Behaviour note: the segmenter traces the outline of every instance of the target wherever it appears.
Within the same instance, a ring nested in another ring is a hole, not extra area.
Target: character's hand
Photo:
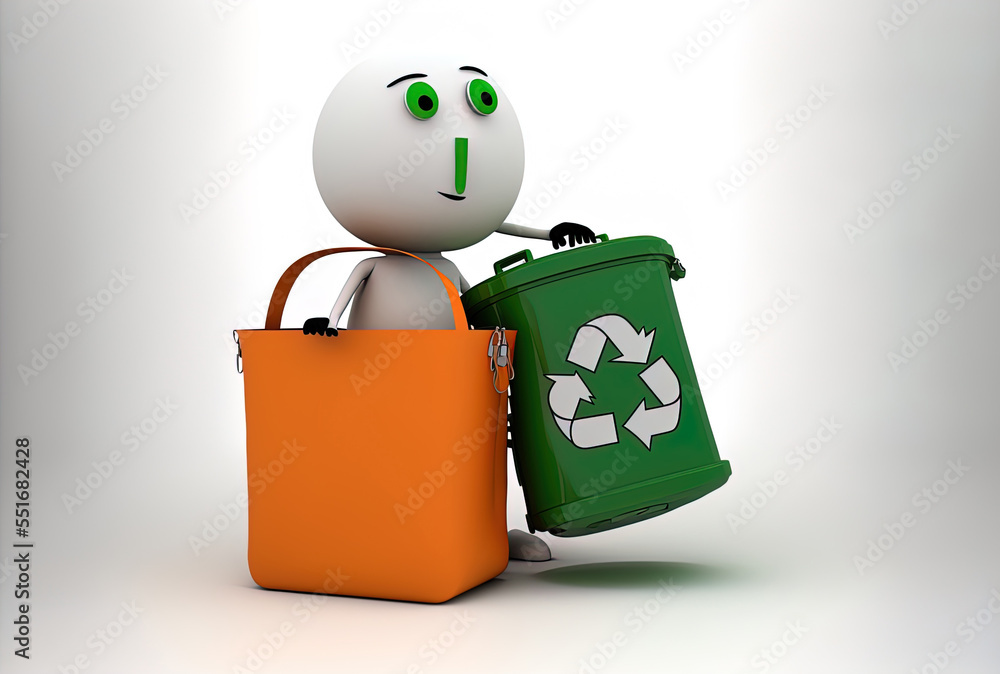
[[[336,327],[329,327],[329,317],[319,317],[307,319],[303,327],[303,333],[307,335],[311,334],[315,334],[323,336],[338,336],[338,331]]]
[[[549,237],[556,249],[564,245],[572,247],[577,244],[590,243],[597,243],[597,238],[593,231],[587,227],[576,223],[567,222],[563,222],[552,228],[549,233]]]

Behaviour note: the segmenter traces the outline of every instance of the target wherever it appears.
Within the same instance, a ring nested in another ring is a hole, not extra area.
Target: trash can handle
[[[522,261],[526,263],[533,260],[532,252],[526,249],[504,258],[494,263],[494,270],[495,274],[500,274],[508,266],[516,262]]]
[[[522,261],[526,263],[533,261],[532,253],[526,249],[502,259],[494,263],[494,270],[495,274],[499,274],[505,270],[505,268],[516,262]],[[596,237],[602,243],[609,241],[608,234],[597,234]]]
[[[265,322],[265,330],[280,330],[282,314],[290,291],[296,279],[309,264],[323,257],[336,253],[361,251],[405,255],[425,263],[438,275],[445,287],[451,306],[456,330],[468,330],[468,321],[458,291],[449,279],[430,263],[415,255],[401,250],[381,247],[341,247],[316,251],[300,258],[286,269],[279,279],[272,294]]]

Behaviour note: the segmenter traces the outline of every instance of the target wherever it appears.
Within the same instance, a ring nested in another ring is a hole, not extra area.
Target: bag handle
[[[416,255],[396,249],[379,247],[340,247],[316,251],[300,258],[288,267],[279,279],[272,294],[264,326],[266,330],[279,330],[284,308],[290,291],[295,281],[308,265],[321,258],[332,254],[363,251],[405,255],[421,261],[430,266],[443,282],[451,305],[456,330],[468,330],[468,321],[457,290],[452,282],[434,266]]]

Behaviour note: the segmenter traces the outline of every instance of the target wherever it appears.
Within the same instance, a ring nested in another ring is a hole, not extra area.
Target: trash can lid
[[[580,273],[588,267],[603,265],[630,258],[662,257],[667,264],[672,278],[676,279],[684,277],[684,268],[674,256],[672,247],[665,240],[651,236],[638,236],[609,240],[606,235],[600,235],[600,242],[567,249],[536,260],[527,249],[496,262],[494,268],[496,274],[471,288],[461,296],[468,313],[475,313],[481,309],[481,303],[495,301],[499,295],[522,289],[526,286],[549,282],[561,277]],[[507,269],[505,267],[520,261],[524,263]]]

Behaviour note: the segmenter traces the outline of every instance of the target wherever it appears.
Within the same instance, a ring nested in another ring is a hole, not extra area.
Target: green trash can
[[[728,461],[720,460],[675,304],[671,283],[686,273],[666,240],[644,236],[612,240],[601,234],[599,243],[565,250],[534,261],[527,249],[494,264],[496,275],[468,290],[462,297],[470,322],[478,328],[504,327],[517,330],[510,395],[510,439],[517,475],[525,497],[529,529],[566,537],[591,534],[630,524],[673,510],[722,486],[732,473]]]

